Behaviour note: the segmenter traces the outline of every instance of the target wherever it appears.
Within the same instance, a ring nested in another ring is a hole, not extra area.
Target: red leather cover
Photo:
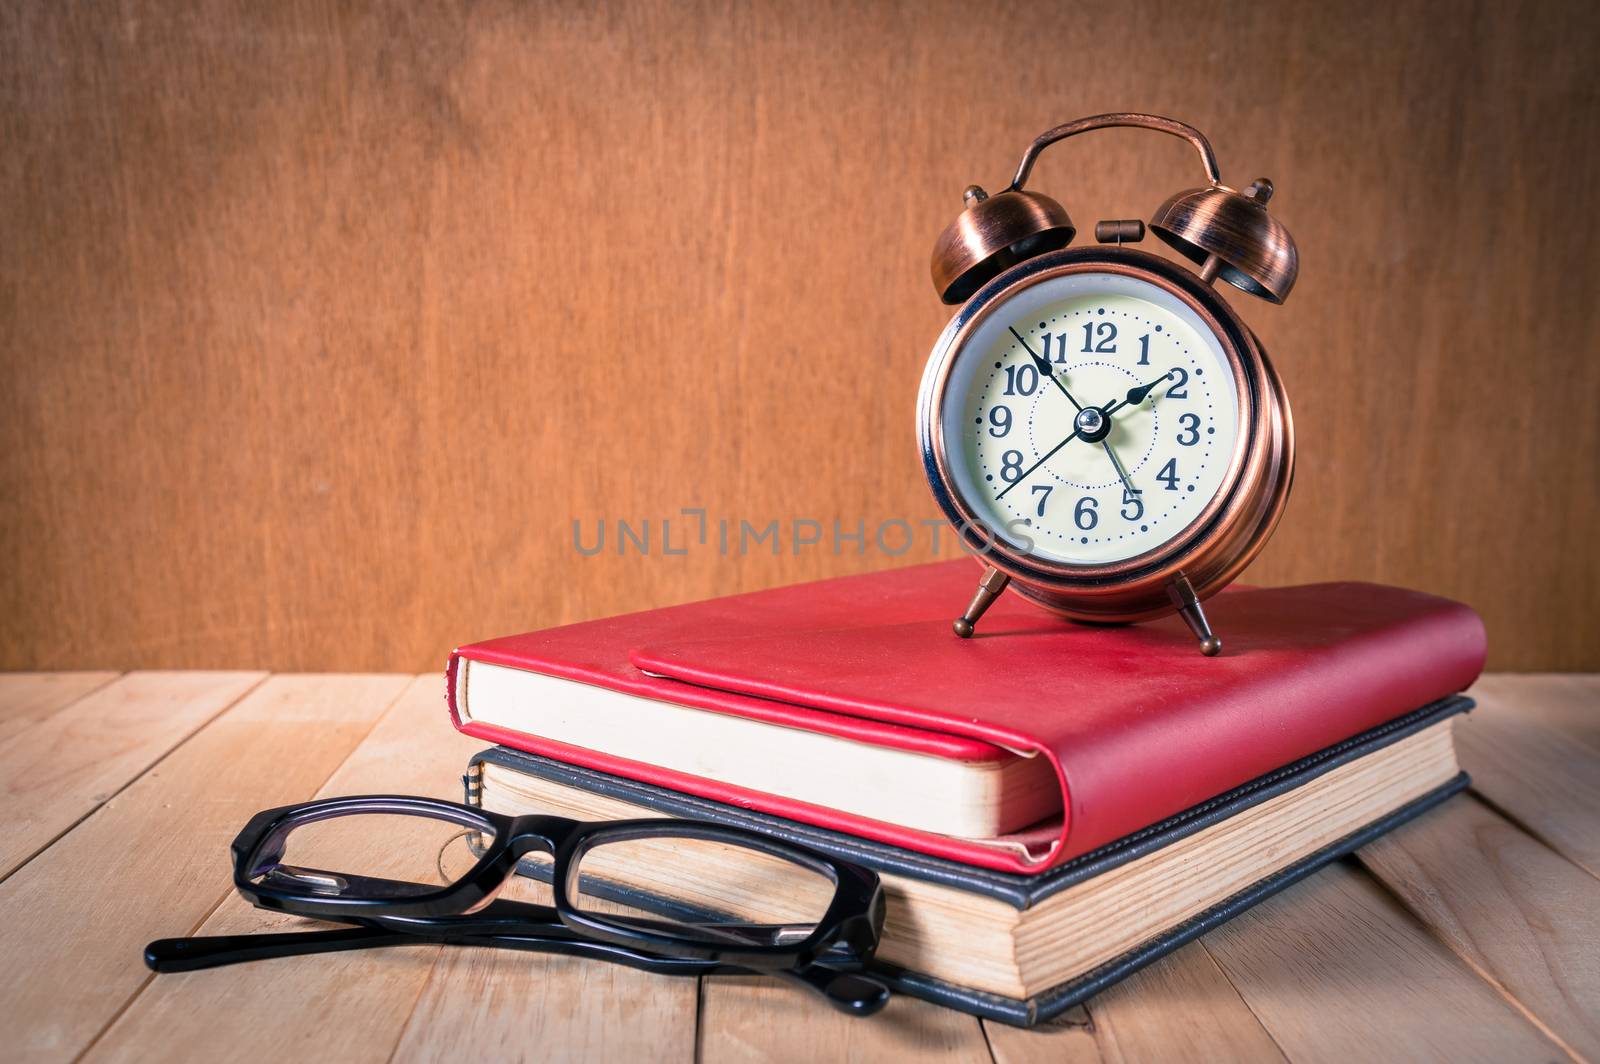
[[[1225,649],[1219,658],[1203,658],[1178,617],[1130,627],[1090,627],[1059,620],[1008,594],[990,610],[973,640],[955,639],[948,624],[970,596],[979,569],[962,560],[794,586],[617,617],[464,646],[453,654],[447,676],[451,716],[465,733],[560,760],[985,867],[1024,872],[1044,870],[1470,685],[1482,668],[1487,646],[1481,619],[1463,604],[1414,591],[1357,582],[1228,591],[1205,607]],[[1033,844],[1032,854],[885,824],[460,719],[455,706],[455,677],[460,657],[555,675],[666,701],[960,759],[1002,758],[1005,748],[1049,757],[1062,782],[1064,817],[1014,841]]]

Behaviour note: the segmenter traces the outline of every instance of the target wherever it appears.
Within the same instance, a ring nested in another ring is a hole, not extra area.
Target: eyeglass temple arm
[[[454,944],[487,946],[575,955],[601,959],[658,974],[712,974],[771,975],[797,984],[822,996],[833,1007],[850,1015],[869,1016],[881,1010],[890,1000],[892,994],[886,986],[867,975],[830,969],[814,962],[795,969],[762,970],[713,961],[666,957],[584,939],[546,939],[542,936],[505,934],[453,939]]]
[[[797,969],[777,971],[771,974],[803,986],[821,995],[832,1007],[847,1014],[864,1017],[875,1014],[888,1004],[892,995],[888,987],[869,976],[855,973],[833,971],[814,964]]]
[[[160,939],[147,944],[144,954],[146,966],[159,974],[200,970],[250,961],[398,945],[423,944],[435,940],[422,936],[367,927],[354,927],[334,930],[192,937]]]
[[[159,939],[147,945],[144,956],[148,968],[159,973],[195,971],[251,961],[363,949],[448,942],[455,944],[562,954],[605,960],[660,974],[772,974],[817,992],[832,1006],[851,1015],[870,1016],[883,1008],[890,1000],[890,990],[870,977],[831,970],[814,964],[799,969],[757,973],[752,969],[689,958],[662,957],[589,940],[541,935],[463,935],[398,932],[375,927],[363,926],[332,930]]]
[[[475,934],[459,931],[397,931],[379,927],[361,926],[331,930],[157,939],[146,946],[144,958],[148,968],[159,973],[194,971],[266,959],[395,946],[450,943],[592,956],[625,962],[634,955],[649,961],[652,969],[670,974],[682,971],[693,973],[708,967],[708,962],[690,959],[656,958],[600,943],[569,937],[565,928],[556,927],[548,934]]]
[[[494,900],[478,910],[457,916],[429,917],[370,917],[373,926],[437,936],[443,934],[452,940],[463,935],[482,937],[497,934],[543,934],[555,937],[582,937],[561,923],[556,909],[550,906],[501,898]],[[803,938],[812,930],[810,924],[759,924],[729,916],[726,922],[695,920],[694,925],[698,932],[723,938],[731,945],[761,944],[786,937]],[[682,922],[630,915],[629,922],[634,926],[670,934],[681,929]],[[538,926],[537,932],[530,930],[529,924]]]
[[[427,924],[392,917],[399,928],[367,924],[330,930],[284,932],[158,939],[147,945],[144,956],[148,968],[159,973],[190,971],[266,959],[391,946],[462,941],[471,938],[493,937],[492,928],[485,929],[485,921],[498,917],[510,926],[526,927],[529,923],[550,921],[546,933],[552,937],[571,934],[565,927],[555,921],[555,909],[535,904],[497,901],[476,917],[459,918],[473,923],[470,927],[452,928],[436,917]]]

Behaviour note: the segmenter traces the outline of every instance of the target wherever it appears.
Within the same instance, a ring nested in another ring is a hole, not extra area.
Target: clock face
[[[947,469],[957,491],[986,532],[1026,555],[1070,566],[1108,565],[1150,552],[1183,532],[1224,487],[1238,443],[1240,415],[1234,370],[1218,337],[1188,303],[1154,283],[1120,273],[1078,272],[1048,276],[994,305],[955,353],[939,412]]]

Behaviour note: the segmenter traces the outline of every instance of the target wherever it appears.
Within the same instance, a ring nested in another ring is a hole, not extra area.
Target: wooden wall
[[[1301,283],[1283,308],[1238,298],[1287,380],[1300,432],[1300,472],[1285,523],[1249,577],[1261,583],[1353,578],[1398,582],[1466,599],[1485,613],[1499,669],[1600,669],[1600,371],[1597,8],[1593,3],[584,4],[83,3],[17,0],[0,17],[0,668],[251,666],[279,669],[428,669],[455,644],[491,634],[931,557],[929,529],[902,555],[830,549],[831,527],[934,517],[913,449],[912,403],[923,361],[946,316],[927,281],[928,250],[970,181],[1003,186],[1028,139],[1051,124],[1101,110],[1139,109],[1177,115],[1209,132],[1229,181],[1268,175],[1303,256]],[[1188,147],[1169,139],[1118,130],[1047,152],[1034,178],[1089,230],[1096,218],[1140,216],[1200,175]],[[821,546],[737,553],[738,522],[820,521]],[[573,520],[591,544],[600,519],[651,523],[652,557],[575,551]],[[708,545],[662,557],[660,519],[702,506],[713,522]],[[732,553],[717,551],[716,519],[733,521]]]

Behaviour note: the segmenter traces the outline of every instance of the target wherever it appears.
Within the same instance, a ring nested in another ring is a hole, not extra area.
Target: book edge
[[[953,984],[878,962],[871,969],[894,990],[973,1015],[1025,1028],[1046,1022],[1303,879],[1324,866],[1442,803],[1470,786],[1470,776],[1464,772],[1324,848],[1265,877],[1235,895],[1090,972],[1023,1000]]]
[[[498,741],[500,736],[517,736],[524,752],[568,763],[606,761],[702,780],[917,831],[965,839],[1001,838],[1016,833],[1012,830],[989,831],[1017,821],[1024,828],[1062,816],[1062,787],[1052,765],[1037,752],[973,760],[892,744],[875,743],[838,734],[661,700],[560,676],[461,657],[456,666],[456,711],[463,732]],[[894,799],[873,812],[829,802],[845,784],[855,785],[875,772],[900,781],[885,792]],[[942,816],[929,815],[911,795],[919,792],[943,799]],[[724,760],[720,769],[707,761],[709,752],[746,749],[747,755]],[[818,763],[837,774],[825,791],[819,790]],[[782,749],[785,756],[760,758],[748,751]],[[682,717],[655,718],[653,710],[664,706]],[[642,779],[638,771],[612,771],[616,775]],[[493,695],[495,699],[480,711],[473,706]],[[594,733],[594,720],[611,735]],[[670,721],[670,729],[661,731],[660,720]]]
[[[477,766],[486,761],[657,810],[717,822],[731,822],[884,871],[1002,900],[1020,911],[1031,907],[1056,893],[1172,843],[1265,800],[1309,782],[1338,767],[1458,713],[1468,712],[1475,703],[1465,695],[1453,695],[1314,753],[1062,864],[1031,874],[1000,871],[837,832],[755,810],[735,806],[504,747],[483,750],[470,759],[465,779],[469,802],[482,799],[473,790]]]

